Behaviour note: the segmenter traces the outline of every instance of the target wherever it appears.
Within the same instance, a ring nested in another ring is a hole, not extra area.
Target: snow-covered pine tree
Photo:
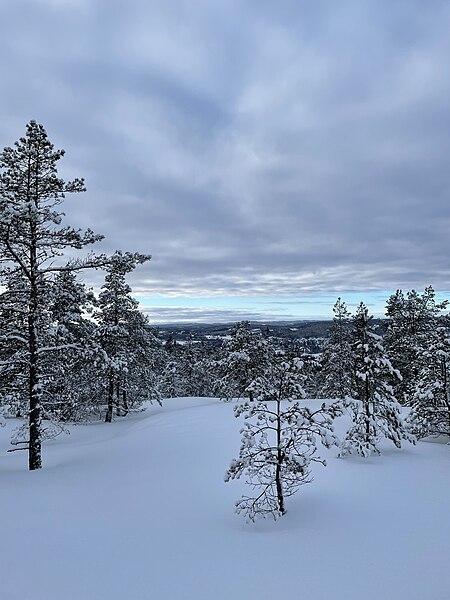
[[[322,372],[322,358],[320,354],[315,354],[305,352],[297,354],[302,363],[302,371],[304,375],[304,380],[303,387],[308,398],[320,398],[320,384]]]
[[[270,369],[266,370],[265,374],[256,378],[251,385],[254,401],[239,403],[234,409],[236,418],[243,415],[245,420],[244,426],[241,431],[242,437],[239,458],[232,461],[225,475],[225,482],[246,475],[246,481],[256,492],[251,496],[243,496],[236,504],[236,511],[243,514],[248,521],[254,521],[259,517],[271,516],[275,519],[286,512],[285,499],[295,493],[301,485],[312,482],[311,462],[326,463],[317,453],[317,443],[319,439],[326,447],[339,443],[333,432],[333,419],[342,413],[342,406],[338,403],[327,406],[323,404],[311,409],[299,402],[304,398],[303,381],[299,359],[287,359],[283,354],[274,354]]]
[[[343,399],[351,393],[352,379],[352,354],[350,338],[350,332],[351,328],[350,319],[351,314],[348,310],[345,302],[339,297],[333,307],[333,322],[330,330],[330,334],[324,349],[322,363],[322,383],[320,393],[322,398],[339,398]]]
[[[160,382],[160,388],[162,396],[168,398],[181,397],[185,395],[184,393],[185,389],[183,376],[179,369],[179,362],[172,357],[165,363]]]
[[[250,321],[242,321],[234,325],[230,333],[230,337],[223,343],[215,369],[217,377],[216,388],[218,395],[222,398],[228,400],[235,398],[246,398],[253,399],[253,390],[248,386],[258,377],[265,373],[271,362],[273,351],[267,339],[262,336],[260,330],[252,331]]]
[[[421,362],[435,328],[438,315],[448,306],[448,301],[436,302],[435,292],[432,286],[428,286],[421,295],[414,289],[405,295],[402,290],[397,290],[395,294],[391,295],[386,304],[386,331],[385,342],[388,355],[393,365],[402,375],[402,379],[393,382],[396,396],[402,404],[409,406],[413,400],[419,380],[419,376],[422,366]]]
[[[8,286],[11,297],[17,297],[16,313],[20,310],[26,321],[26,328],[19,337],[24,351],[20,357],[26,356],[25,375],[25,390],[28,406],[28,449],[30,470],[41,468],[41,441],[42,399],[45,392],[41,366],[46,352],[56,352],[57,348],[48,346],[42,336],[46,329],[46,295],[54,274],[63,271],[72,271],[99,266],[104,263],[104,257],[90,257],[84,260],[73,260],[67,264],[61,257],[71,249],[80,249],[101,239],[90,230],[83,232],[61,225],[63,214],[58,208],[67,193],[77,193],[85,190],[83,179],[66,182],[57,175],[57,163],[64,155],[64,150],[54,150],[43,126],[31,120],[26,129],[26,135],[18,140],[13,147],[6,147],[0,155],[0,284]],[[14,281],[20,281],[19,289],[14,287]],[[2,369],[9,369],[9,365],[2,365]]]
[[[8,412],[9,408],[9,406],[5,405],[7,406],[0,406],[0,427],[4,427],[6,425],[6,421],[5,416]]]
[[[128,411],[139,409],[144,401],[155,401],[161,405],[160,377],[164,363],[164,357],[162,343],[159,337],[159,333],[156,328],[150,326],[146,316],[138,310],[134,324],[132,328],[128,348],[128,358],[129,364],[126,377],[122,379],[122,407],[120,412],[123,417]]]
[[[363,456],[380,453],[378,445],[381,438],[386,438],[392,441],[396,447],[401,447],[401,441],[406,440],[414,443],[414,437],[409,434],[401,416],[401,408],[395,397],[390,381],[395,377],[402,377],[393,367],[385,351],[381,336],[377,335],[371,322],[373,317],[369,314],[367,307],[361,301],[353,318],[352,341],[352,352],[354,376],[352,396],[353,400],[347,404],[352,418],[352,425],[348,431],[342,445],[340,456],[356,453]]]
[[[150,368],[153,360],[152,351],[156,343],[153,334],[149,329],[147,321],[138,308],[138,303],[131,295],[131,288],[126,281],[126,275],[134,270],[136,266],[149,260],[151,256],[135,253],[116,251],[106,268],[105,282],[99,295],[96,317],[99,327],[99,337],[101,346],[106,353],[105,374],[105,383],[107,402],[105,422],[112,422],[114,410],[119,414],[126,414],[130,407],[137,406],[144,400],[157,396]]]
[[[84,284],[78,281],[74,272],[63,271],[57,275],[49,291],[48,300],[51,325],[47,334],[52,345],[58,348],[58,352],[49,354],[44,368],[48,381],[46,397],[43,401],[44,417],[58,421],[81,421],[89,418],[98,400],[96,385],[95,363],[103,360],[103,354],[96,338],[96,325],[89,315],[93,312],[95,304],[94,294],[86,288]]]
[[[287,359],[293,358],[300,359],[302,364],[301,370],[304,378],[303,385],[306,394],[308,398],[316,398],[321,397],[320,392],[322,372],[322,353],[317,351],[316,339],[308,338],[293,339],[288,337],[288,338],[277,339],[275,344],[277,352],[283,352]],[[270,338],[271,343],[274,343],[274,339]]]
[[[192,395],[204,397],[210,397],[214,395],[214,386],[215,382],[214,375],[214,350],[209,350],[202,340],[200,343],[195,345],[190,359],[192,366],[192,375],[191,379],[192,383],[191,389],[196,392]]]
[[[165,343],[165,349],[166,361],[161,380],[161,389],[164,396],[171,397],[176,397],[185,396],[192,397],[210,395],[211,385],[209,369],[206,358],[205,350],[201,343],[196,343],[190,335],[185,343],[177,343],[171,338]]]
[[[182,351],[182,345],[178,343],[170,333],[162,348],[163,357],[162,366],[162,370],[160,375],[159,386],[162,396],[167,398],[180,397],[184,395],[184,384],[182,372],[180,368],[180,355]]]
[[[435,329],[428,338],[428,346],[422,350],[420,358],[421,367],[418,378],[410,412],[407,420],[414,434],[419,438],[434,435],[444,435],[450,437],[450,327],[449,316],[437,318]]]
[[[200,396],[202,393],[202,388],[203,374],[200,365],[200,354],[198,345],[193,339],[191,334],[186,342],[182,347],[181,358],[181,370],[184,381],[184,395],[190,397]]]
[[[11,413],[17,417],[22,417],[26,415],[28,410],[27,387],[27,375],[28,355],[26,347],[27,313],[24,309],[28,296],[28,288],[26,280],[18,273],[12,273],[7,276],[4,271],[2,279],[4,288],[0,295],[0,406],[7,405]]]

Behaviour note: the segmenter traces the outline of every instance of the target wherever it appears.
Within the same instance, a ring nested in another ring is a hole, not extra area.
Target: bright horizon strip
[[[338,297],[345,302],[350,312],[354,313],[359,303],[364,301],[373,317],[385,317],[386,301],[396,290],[362,292],[335,292],[298,297],[289,296],[271,297],[237,296],[193,296],[185,295],[166,297],[159,295],[134,294],[140,305],[140,309],[148,315],[150,322],[159,324],[175,322],[229,322],[245,319],[257,321],[324,320],[331,320],[333,316],[332,309]],[[435,293],[437,302],[450,298],[450,291],[440,291]],[[422,293],[424,289],[417,289],[418,293]],[[403,290],[405,294],[410,290]]]

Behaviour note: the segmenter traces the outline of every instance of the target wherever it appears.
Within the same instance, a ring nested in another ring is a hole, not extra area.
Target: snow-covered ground
[[[0,600],[263,600],[268,599],[299,600],[446,600],[450,599],[450,445],[426,442],[399,450],[385,444],[382,457],[335,459],[336,451],[327,451],[328,467],[316,465],[315,480],[287,501],[288,514],[275,522],[266,519],[250,525],[234,513],[234,502],[246,488],[244,481],[225,484],[222,477],[231,459],[238,455],[240,423],[233,417],[233,406],[212,399],[182,398],[165,401],[163,409],[154,405],[145,412],[109,425],[72,426],[70,433],[44,445],[44,469],[31,473],[26,470],[26,452],[7,453],[13,421],[0,431],[0,545]]]

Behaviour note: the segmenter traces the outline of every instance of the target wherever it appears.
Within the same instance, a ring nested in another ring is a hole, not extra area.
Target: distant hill
[[[275,337],[297,339],[314,337],[323,338],[328,336],[332,321],[328,320],[326,321],[300,321],[278,322],[251,322],[252,327]],[[170,335],[176,340],[184,340],[209,337],[222,338],[228,335],[234,323],[214,323],[210,324],[198,323],[183,323],[181,324],[165,324],[158,326],[161,338],[166,340]]]
[[[304,320],[300,321],[270,322],[250,321],[254,330],[259,330],[264,334],[283,339],[298,340],[312,340],[310,345],[312,353],[318,351],[323,346],[323,342],[329,335],[332,320]],[[206,342],[209,346],[218,347],[229,333],[235,322],[230,323],[198,323],[162,324],[157,327],[160,333],[160,338],[165,341],[170,337],[177,341],[182,342],[189,340]],[[374,318],[373,323],[379,327],[379,333],[383,335],[383,320]]]

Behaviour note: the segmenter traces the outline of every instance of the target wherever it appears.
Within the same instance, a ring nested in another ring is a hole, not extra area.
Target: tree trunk
[[[449,389],[449,385],[447,371],[447,362],[445,356],[442,359],[443,384],[443,398],[447,413],[446,416],[447,424],[446,422],[447,428],[447,432],[450,436],[450,408]]]
[[[36,470],[42,468],[41,449],[41,421],[42,417],[41,402],[41,394],[38,367],[38,342],[37,338],[38,312],[38,278],[36,265],[37,261],[36,234],[34,221],[30,219],[31,238],[30,255],[30,269],[29,273],[30,285],[30,292],[28,314],[28,334],[29,356],[29,449],[28,457],[29,459],[29,470]]]
[[[123,389],[122,392],[122,397],[124,412],[124,416],[128,415],[129,409],[127,396],[127,392],[126,389]]]
[[[34,470],[42,468],[41,453],[41,409],[40,398],[41,394],[39,386],[36,345],[36,334],[33,313],[29,314],[29,347],[30,353],[29,376],[29,470]]]
[[[280,417],[281,407],[281,403],[278,399],[277,404],[277,462],[276,466],[275,479],[277,496],[278,508],[281,515],[285,514],[284,500],[281,477],[281,468],[283,459],[283,455],[281,447],[281,421]]]
[[[366,373],[365,390],[364,406],[365,412],[366,438],[366,443],[368,447],[371,442],[371,428],[370,423],[371,419],[370,402],[370,390],[369,379]]]
[[[114,377],[112,372],[110,370],[109,378],[108,395],[108,399],[107,410],[105,418],[105,422],[110,423],[112,422],[113,415],[114,395]]]

